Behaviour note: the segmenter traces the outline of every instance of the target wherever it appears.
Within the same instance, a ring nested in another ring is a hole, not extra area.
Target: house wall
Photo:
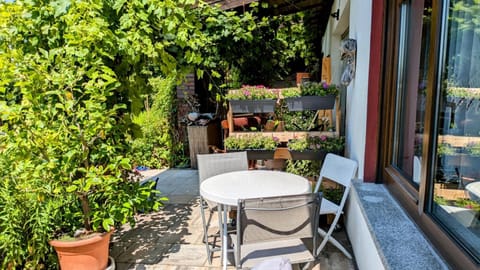
[[[366,125],[369,69],[370,59],[370,39],[372,4],[372,0],[358,0],[340,1],[336,0],[332,6],[332,13],[339,9],[341,14],[339,20],[331,18],[327,26],[327,33],[324,42],[324,55],[330,55],[332,64],[332,82],[339,84],[342,72],[342,65],[339,48],[341,44],[341,37],[344,32],[348,30],[349,36],[357,41],[356,65],[355,77],[348,86],[346,90],[346,112],[345,118],[346,156],[357,161],[359,166],[357,177],[363,179],[364,173],[365,159]]]

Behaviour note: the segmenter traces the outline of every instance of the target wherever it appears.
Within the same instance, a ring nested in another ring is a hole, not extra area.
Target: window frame
[[[453,268],[464,269],[478,269],[479,264],[462,249],[455,241],[427,211],[432,207],[433,185],[432,180],[422,181],[417,189],[392,163],[394,145],[391,138],[395,137],[395,104],[398,68],[399,43],[400,31],[400,6],[405,3],[414,3],[415,7],[421,6],[423,11],[424,1],[414,1],[402,0],[392,1],[384,0],[385,11],[383,40],[384,56],[383,60],[384,72],[381,79],[384,91],[381,95],[382,104],[381,111],[379,166],[379,183],[384,183],[388,189],[440,253]],[[442,45],[446,38],[443,29],[448,11],[449,1],[432,0],[432,9],[430,45],[429,68],[427,78],[427,90],[424,129],[423,133],[421,179],[432,179],[435,174],[435,158],[437,122],[435,118],[439,109],[439,104],[434,101],[439,100],[439,86],[441,73]]]

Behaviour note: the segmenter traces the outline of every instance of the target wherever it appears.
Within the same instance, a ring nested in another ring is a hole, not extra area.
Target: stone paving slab
[[[151,179],[157,179],[157,189],[170,199],[159,211],[152,213],[144,213],[137,216],[137,224],[133,229],[127,224],[116,231],[112,237],[110,249],[110,255],[116,260],[116,270],[139,269],[164,270],[206,270],[221,269],[220,252],[214,252],[211,266],[208,262],[205,247],[203,243],[203,232],[198,195],[198,171],[188,169],[174,169],[172,170],[159,170],[154,173],[146,171]],[[328,243],[313,269],[332,270],[356,269],[354,261],[348,259],[332,245]],[[209,234],[218,233],[218,217],[216,213],[212,217]],[[344,231],[334,233],[334,237],[351,249]],[[229,262],[233,264],[233,255],[229,253]],[[227,269],[235,269],[232,265]]]

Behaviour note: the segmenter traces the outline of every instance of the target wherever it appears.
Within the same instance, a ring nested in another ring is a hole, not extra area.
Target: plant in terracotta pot
[[[48,240],[63,238],[63,246],[76,242],[90,241],[103,236],[109,236],[112,228],[128,222],[135,223],[134,217],[138,210],[146,211],[157,208],[160,203],[150,185],[142,186],[131,178],[130,143],[136,127],[131,123],[131,113],[136,105],[142,104],[140,89],[152,91],[152,79],[159,74],[152,74],[148,60],[158,69],[162,64],[149,58],[143,62],[128,62],[147,58],[145,53],[135,49],[136,45],[124,40],[119,47],[120,37],[125,37],[127,32],[111,23],[116,15],[130,12],[114,12],[106,1],[88,2],[73,1],[59,5],[45,5],[45,3],[16,1],[9,3],[2,1],[0,7],[0,109],[0,238],[0,269],[58,269],[57,257]],[[92,265],[81,267],[81,262],[74,262],[75,267],[60,265],[61,269],[106,269],[108,256]],[[108,238],[103,245],[102,254],[108,255]],[[94,248],[87,247],[86,252],[92,252]],[[148,42],[146,36],[141,42]]]

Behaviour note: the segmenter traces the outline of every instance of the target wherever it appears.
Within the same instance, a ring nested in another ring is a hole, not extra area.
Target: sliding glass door
[[[435,173],[434,177],[432,203],[429,209],[434,217],[475,257],[480,258],[480,3],[476,1],[464,1],[454,0],[445,2],[442,29],[443,36],[440,37],[439,79],[437,84],[438,92],[438,112],[436,116],[436,130]]]
[[[456,266],[468,265],[464,269],[480,267],[480,2],[476,0],[396,0],[388,3],[386,42],[384,85],[386,90],[383,97],[382,121],[383,131],[382,173],[384,181],[403,206],[448,259]]]

